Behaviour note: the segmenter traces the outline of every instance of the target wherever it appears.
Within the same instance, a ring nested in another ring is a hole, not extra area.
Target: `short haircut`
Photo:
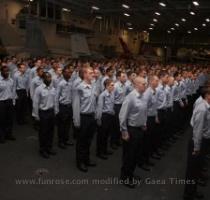
[[[206,95],[210,95],[210,87],[203,87],[201,90],[201,95],[203,99],[204,97],[205,99]]]
[[[110,85],[113,81],[112,79],[106,79],[104,82],[104,86],[105,88]]]

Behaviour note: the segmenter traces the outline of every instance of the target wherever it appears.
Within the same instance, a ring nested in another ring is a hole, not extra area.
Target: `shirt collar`
[[[85,88],[92,88],[92,85],[90,84],[88,84],[84,81],[83,80],[83,84]]]

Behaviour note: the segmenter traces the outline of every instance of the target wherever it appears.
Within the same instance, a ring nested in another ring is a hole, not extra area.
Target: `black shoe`
[[[197,184],[202,187],[206,187],[207,186],[207,182],[203,180],[199,179],[198,181],[197,179]]]
[[[204,195],[202,193],[198,192],[196,192],[195,197],[197,199],[204,199]]]
[[[111,144],[111,148],[114,150],[117,150],[118,148],[115,144]]]
[[[44,152],[40,151],[40,154],[43,158],[48,159],[50,158],[49,154],[46,152]]]
[[[157,160],[161,160],[161,157],[157,155],[153,155],[150,157]]]
[[[88,172],[88,168],[85,164],[81,163],[79,163],[78,165],[77,163],[77,167],[80,171],[84,172]]]
[[[86,165],[89,167],[96,167],[97,165],[95,162],[91,161],[89,161]]]
[[[112,155],[113,153],[113,151],[107,151],[103,154],[106,155]]]
[[[96,154],[97,157],[103,160],[107,160],[109,158],[107,156],[100,154]]]
[[[59,143],[58,146],[59,148],[63,149],[67,149],[67,148],[63,143]]]
[[[131,189],[134,189],[136,186],[136,184],[134,184],[133,179],[134,178],[130,179],[129,178],[125,179],[120,179],[123,181],[123,185]]]
[[[50,155],[56,155],[57,154],[56,151],[52,150],[48,150],[47,153]]]
[[[153,167],[155,164],[153,162],[149,161],[146,163],[147,165]]]
[[[64,142],[64,145],[69,146],[73,146],[75,144],[73,142],[69,141],[70,142],[66,141],[68,142]]]
[[[17,139],[15,137],[11,135],[12,136],[7,136],[6,139],[8,140],[15,141]]]
[[[141,165],[138,167],[145,171],[151,171],[151,168],[146,165]]]

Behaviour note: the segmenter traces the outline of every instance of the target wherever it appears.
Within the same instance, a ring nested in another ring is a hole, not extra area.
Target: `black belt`
[[[0,103],[8,103],[12,102],[12,99],[8,99],[4,100],[0,100]]]
[[[50,112],[54,112],[54,109],[53,108],[49,108],[51,109],[43,110],[39,109],[39,112],[47,112],[45,113]]]
[[[95,116],[95,113],[81,113],[80,115],[82,116],[93,117]]]
[[[144,131],[145,126],[144,128],[144,126],[136,127],[132,126],[128,126],[128,130],[130,128],[134,129],[138,129],[139,130]]]
[[[59,106],[70,108],[72,107],[72,104],[59,104]]]

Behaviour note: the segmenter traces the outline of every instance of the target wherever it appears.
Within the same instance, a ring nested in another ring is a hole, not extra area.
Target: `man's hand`
[[[199,150],[194,150],[192,153],[192,155],[197,156],[201,153],[200,152]]]
[[[156,117],[155,120],[156,124],[160,124],[160,121],[158,117]]]
[[[123,132],[122,134],[122,138],[124,141],[128,141],[130,137],[128,132]]]

